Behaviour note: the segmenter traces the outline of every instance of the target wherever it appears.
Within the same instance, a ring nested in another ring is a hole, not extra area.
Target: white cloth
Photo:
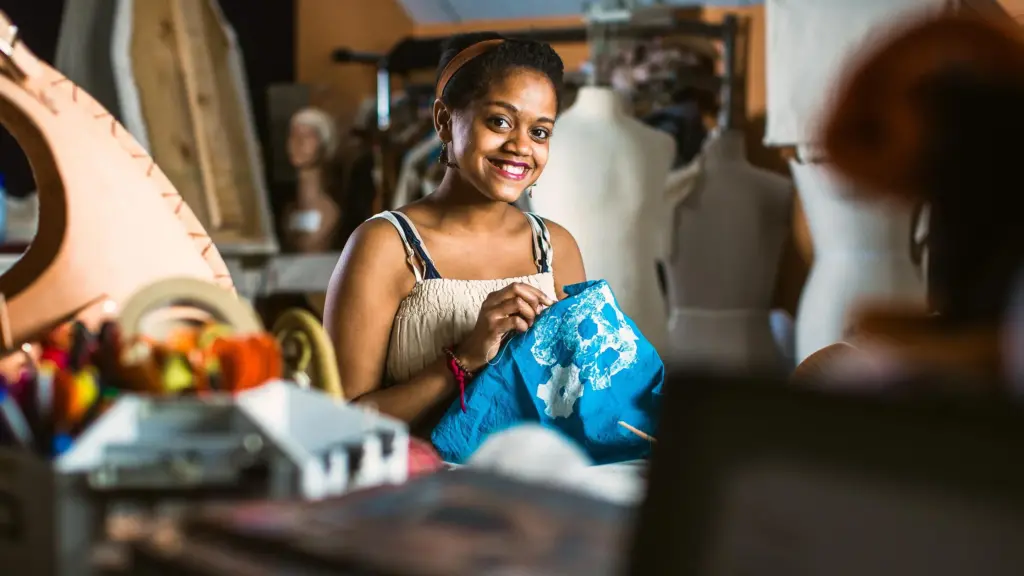
[[[767,33],[766,46],[767,121],[765,143],[769,145],[787,145],[818,141],[821,117],[837,88],[837,84],[852,58],[873,39],[890,31],[906,17],[937,12],[957,3],[946,0],[766,0]]]
[[[559,433],[536,424],[524,424],[505,431],[493,434],[480,446],[467,463],[468,468],[488,470],[527,482],[556,486],[623,505],[635,505],[640,503],[646,488],[645,472],[647,461],[634,461],[595,466],[581,448]]]

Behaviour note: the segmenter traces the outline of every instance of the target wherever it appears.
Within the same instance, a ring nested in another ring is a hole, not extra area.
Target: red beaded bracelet
[[[466,413],[465,394],[465,390],[467,382],[472,379],[473,375],[458,358],[452,348],[444,348],[443,350],[447,357],[447,366],[453,375],[459,387],[460,395],[460,403],[462,411]]]

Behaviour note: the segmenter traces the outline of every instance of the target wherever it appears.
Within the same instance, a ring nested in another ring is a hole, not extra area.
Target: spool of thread
[[[216,340],[220,338],[228,338],[232,336],[233,330],[230,326],[219,323],[211,322],[202,328],[196,339],[196,348],[207,350],[211,348]]]
[[[194,387],[194,381],[191,367],[185,355],[175,351],[167,353],[162,363],[162,387],[164,392],[169,393],[182,393]]]
[[[58,370],[66,369],[68,367],[70,357],[66,348],[60,348],[53,346],[44,346],[40,355],[41,362],[43,361],[50,362]]]
[[[91,367],[87,367],[72,375],[70,395],[68,405],[68,412],[66,418],[71,426],[76,426],[100,399],[100,386],[97,371]]]
[[[68,432],[62,432],[54,433],[52,444],[52,455],[54,458],[61,456],[70,450],[73,445],[73,436]]]
[[[74,393],[75,393],[75,384],[73,375],[66,370],[59,370],[54,374],[53,383],[53,399],[51,407],[51,417],[55,432],[69,432],[72,423],[69,418],[71,411]]]
[[[154,349],[147,341],[141,339],[124,348],[121,353],[118,364],[118,376],[126,388],[135,392],[152,393],[160,393],[162,389],[162,376],[160,368],[156,361]]]
[[[85,324],[79,321],[75,321],[71,326],[67,368],[71,371],[76,372],[88,364],[92,354],[93,342],[93,336]]]
[[[11,441],[20,446],[29,446],[33,440],[33,435],[29,422],[14,397],[10,395],[6,382],[0,382],[0,424]]]
[[[72,323],[63,323],[56,327],[47,334],[43,341],[44,348],[54,348],[60,350],[67,351],[71,345],[71,335]]]

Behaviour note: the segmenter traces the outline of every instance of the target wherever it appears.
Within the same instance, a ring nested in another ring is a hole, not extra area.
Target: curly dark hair
[[[548,77],[555,89],[557,102],[560,110],[563,81],[564,66],[560,57],[548,44],[527,40],[507,39],[495,32],[478,32],[452,36],[444,45],[437,72],[436,83],[445,67],[459,52],[476,43],[489,40],[501,39],[505,42],[466,63],[449,81],[442,95],[442,101],[452,109],[461,109],[485,95],[492,81],[503,76],[511,69],[524,68],[538,71]]]

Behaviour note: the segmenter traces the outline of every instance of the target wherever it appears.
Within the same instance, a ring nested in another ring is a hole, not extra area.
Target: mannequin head
[[[547,162],[549,142],[559,108],[563,71],[562,61],[549,45],[531,41],[506,40],[469,60],[451,76],[433,107],[435,127],[444,145],[441,161],[449,167],[445,178],[454,186],[475,190],[492,201],[512,202],[539,178]],[[466,49],[483,41],[501,39],[499,35],[492,33],[479,33],[452,37],[443,52],[438,71],[439,82],[453,59]]]
[[[333,120],[325,111],[315,108],[305,108],[296,113],[291,119],[287,150],[290,162],[298,170],[302,170],[316,167],[333,157],[337,146],[336,128]]]

